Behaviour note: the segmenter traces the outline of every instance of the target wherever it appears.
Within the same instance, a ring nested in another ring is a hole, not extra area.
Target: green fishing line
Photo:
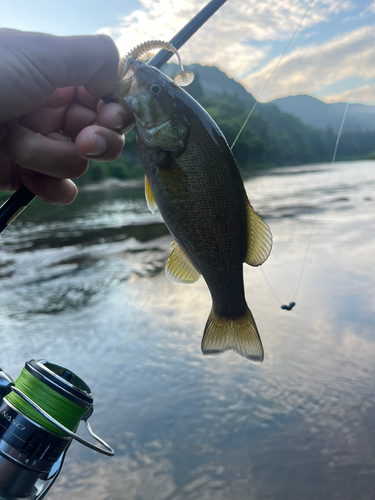
[[[80,406],[72,402],[36,378],[24,368],[15,382],[15,386],[45,411],[52,417],[71,431],[75,431],[79,423],[87,409]],[[19,396],[12,391],[7,397],[8,402],[30,419],[40,425],[52,431],[61,435],[65,435],[63,431],[50,422]]]

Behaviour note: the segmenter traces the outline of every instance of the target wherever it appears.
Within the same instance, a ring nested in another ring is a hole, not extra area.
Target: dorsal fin
[[[268,226],[254,210],[249,201],[247,199],[247,214],[248,236],[248,245],[247,254],[245,260],[246,263],[252,266],[258,266],[264,263],[271,251],[272,247],[272,235]]]
[[[157,206],[151,187],[150,183],[148,179],[147,175],[145,175],[145,194],[147,205],[150,211],[154,214],[157,207]]]
[[[174,282],[185,284],[190,284],[195,282],[199,279],[200,275],[184,252],[175,240],[171,244],[172,251],[168,260],[167,265],[165,271],[167,278]]]

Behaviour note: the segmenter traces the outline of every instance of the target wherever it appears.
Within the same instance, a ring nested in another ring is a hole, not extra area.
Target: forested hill
[[[277,99],[270,102],[276,105],[281,111],[291,114],[295,116],[305,123],[324,130],[330,127],[336,132],[339,130],[343,116],[346,107],[346,103],[326,103],[308,95],[296,95]],[[344,130],[375,131],[375,106],[352,103],[348,108],[344,125]]]
[[[247,171],[276,166],[296,165],[331,161],[337,136],[330,126],[324,130],[306,124],[291,114],[282,112],[275,104],[258,104],[233,150],[241,171]],[[195,80],[190,86],[185,88],[208,112],[220,126],[229,144],[231,145],[255,102],[253,96],[240,84],[215,67],[201,66],[197,64],[187,68],[195,73]],[[92,162],[88,174],[79,182],[86,182],[90,180],[100,180],[108,176],[122,178],[141,177],[143,173],[135,141],[135,131],[127,135],[123,156],[115,162],[106,164]],[[337,154],[337,159],[357,159],[366,157],[375,151],[375,131],[352,130],[343,132]],[[173,76],[178,72],[178,67],[172,64],[167,66],[166,72]]]
[[[309,163],[331,161],[334,149],[337,135],[330,127],[323,129],[306,124],[291,114],[283,112],[274,104],[258,104],[234,149],[234,153],[242,169],[248,169],[271,166],[295,165]],[[256,100],[242,85],[228,77],[216,67],[205,67],[197,64],[190,67],[196,76],[195,81],[187,89],[207,110],[220,126],[229,143],[232,143]],[[375,150],[375,131],[371,130],[364,131],[360,130],[344,131],[339,144],[337,159],[363,158]]]

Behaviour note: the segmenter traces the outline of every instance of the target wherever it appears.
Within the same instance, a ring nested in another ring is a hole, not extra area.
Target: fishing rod
[[[26,208],[36,197],[31,191],[24,186],[21,186],[0,208],[0,233],[12,223]],[[208,4],[171,39],[169,43],[173,45],[177,50],[183,46],[200,28],[227,0],[211,0]],[[161,50],[147,63],[159,69],[173,57],[173,53],[166,50]],[[111,98],[107,96],[102,99],[106,102],[110,102]]]
[[[62,468],[66,454],[73,440],[77,441],[91,449],[107,456],[113,456],[115,450],[93,432],[88,421],[94,410],[93,398],[89,386],[73,372],[62,366],[43,360],[27,362],[16,382],[0,368],[0,500],[40,500],[44,498],[56,480]],[[36,196],[23,185],[0,208],[0,233],[15,220]],[[211,0],[195,17],[169,41],[178,50],[227,0]],[[162,49],[149,61],[150,65],[160,68],[174,55],[168,51]],[[89,433],[101,446],[86,440],[76,434],[80,421],[84,422]]]

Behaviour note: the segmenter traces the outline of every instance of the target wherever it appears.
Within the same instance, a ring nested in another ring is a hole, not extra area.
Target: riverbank
[[[144,179],[131,179],[123,180],[116,178],[109,178],[104,180],[96,182],[91,182],[87,184],[82,185],[79,189],[80,192],[105,191],[109,191],[121,189],[125,189],[140,188],[144,186]]]

